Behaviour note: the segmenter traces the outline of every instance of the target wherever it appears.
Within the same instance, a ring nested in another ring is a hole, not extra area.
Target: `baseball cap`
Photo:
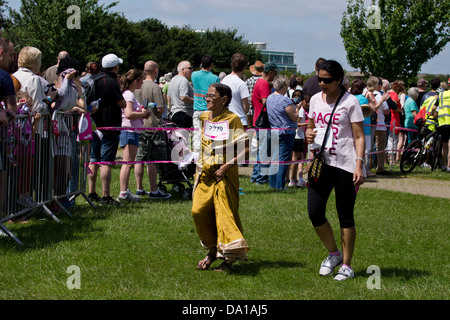
[[[422,78],[420,78],[417,83],[417,86],[422,86],[427,85],[428,82],[426,80]]]
[[[119,64],[122,64],[123,62],[124,61],[120,58],[119,58],[114,54],[108,54],[104,56],[102,60],[102,67],[105,68],[112,68]]]
[[[277,65],[275,63],[269,62],[265,64],[264,68],[264,72],[267,73],[273,70],[277,70]]]

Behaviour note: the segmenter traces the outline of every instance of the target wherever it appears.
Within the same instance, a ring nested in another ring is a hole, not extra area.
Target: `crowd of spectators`
[[[193,128],[193,152],[200,151],[201,139],[199,117],[206,109],[205,94],[212,83],[223,83],[232,89],[232,99],[227,108],[239,117],[245,130],[255,128],[255,122],[263,109],[267,111],[272,133],[263,135],[260,130],[251,133],[252,149],[256,150],[256,161],[260,160],[261,147],[268,148],[275,133],[279,142],[273,165],[254,163],[251,181],[258,184],[269,183],[272,188],[283,191],[287,187],[305,187],[303,163],[314,155],[310,144],[306,143],[305,132],[309,117],[309,103],[313,96],[321,92],[318,71],[325,58],[319,58],[315,66],[316,74],[303,83],[303,79],[294,75],[288,78],[280,74],[275,64],[256,61],[250,66],[246,56],[237,52],[230,58],[231,74],[213,75],[214,60],[212,55],[203,55],[198,71],[189,61],[181,61],[173,72],[160,76],[157,61],[146,61],[141,71],[136,69],[118,72],[123,60],[114,54],[106,54],[100,62],[89,62],[83,71],[68,51],[61,51],[56,58],[56,64],[42,72],[41,67],[42,52],[37,48],[27,46],[20,50],[14,72],[7,73],[14,58],[14,45],[6,39],[0,37],[0,97],[3,106],[0,112],[0,120],[3,125],[16,114],[30,114],[28,131],[36,143],[44,139],[41,116],[52,116],[57,123],[59,133],[69,131],[59,112],[68,111],[90,115],[95,134],[89,144],[90,162],[88,179],[89,199],[107,205],[116,205],[124,201],[138,201],[143,195],[155,199],[168,199],[171,195],[159,189],[157,183],[157,165],[151,161],[166,159],[160,143],[165,138],[160,131],[133,131],[134,128],[150,128],[161,127],[166,119],[181,128]],[[426,80],[419,79],[416,86],[408,88],[402,80],[390,81],[372,75],[365,81],[356,78],[351,84],[346,76],[340,84],[356,97],[366,113],[364,120],[365,150],[365,168],[367,176],[391,174],[385,168],[386,164],[400,162],[401,151],[418,133],[413,119],[429,99],[435,99],[439,93],[449,88],[437,78],[431,80],[430,91]],[[55,174],[56,193],[63,194],[68,189],[73,152],[75,140],[69,140],[69,147],[55,150],[55,162],[60,171]],[[111,165],[98,165],[115,161],[119,147],[123,149],[123,160],[140,163],[122,165],[120,177],[120,188],[117,199],[113,199],[111,189]],[[94,83],[96,101],[88,101],[83,86],[90,81]],[[33,203],[29,188],[21,191],[20,203]],[[137,188],[136,192],[129,190],[128,180],[134,167]],[[146,161],[150,191],[145,191],[143,185],[144,165]],[[129,131],[95,130],[95,127],[130,127]],[[97,194],[97,178],[99,174],[102,187],[101,195]],[[247,78],[244,72],[248,68],[253,77]],[[62,134],[57,140],[57,145],[63,145]],[[444,162],[441,169],[449,170]]]

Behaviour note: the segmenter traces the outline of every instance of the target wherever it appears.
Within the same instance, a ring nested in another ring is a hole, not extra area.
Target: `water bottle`
[[[434,136],[432,136],[427,142],[425,146],[425,149],[429,149],[432,144],[434,140]]]
[[[99,99],[95,101],[92,101],[90,105],[89,105],[87,109],[88,109],[89,112],[91,112],[93,108],[98,108],[99,104],[101,100],[102,99]]]

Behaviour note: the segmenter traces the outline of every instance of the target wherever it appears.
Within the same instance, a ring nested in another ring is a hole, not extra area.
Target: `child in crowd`
[[[122,94],[126,102],[126,108],[122,110],[122,127],[127,127],[131,130],[122,131],[120,137],[120,147],[123,148],[123,161],[135,161],[139,145],[139,133],[132,130],[134,128],[143,128],[143,119],[149,116],[150,111],[142,107],[135,97],[134,92],[136,89],[140,89],[143,83],[144,75],[142,71],[135,69],[131,69],[121,77],[121,86]],[[123,164],[120,173],[120,194],[116,200],[120,202],[130,202],[141,201],[140,197],[132,194],[129,190],[129,177],[134,164]]]
[[[305,153],[307,149],[305,142],[305,131],[307,126],[310,95],[303,95],[301,90],[295,90],[292,97],[293,101],[296,105],[300,103],[302,107],[299,111],[298,128],[296,134],[292,156],[292,161],[300,161],[305,159]],[[306,184],[303,178],[303,162],[299,162],[301,163],[291,164],[289,188],[295,186],[303,188],[307,185]]]

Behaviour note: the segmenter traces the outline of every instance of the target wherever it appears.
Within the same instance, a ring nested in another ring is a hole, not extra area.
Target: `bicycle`
[[[402,173],[408,173],[413,172],[414,168],[423,164],[429,166],[432,171],[436,169],[439,166],[441,158],[442,142],[440,134],[436,130],[432,132],[427,127],[421,127],[419,135],[419,139],[412,140],[407,146],[405,151],[403,152],[400,163],[400,169]]]

